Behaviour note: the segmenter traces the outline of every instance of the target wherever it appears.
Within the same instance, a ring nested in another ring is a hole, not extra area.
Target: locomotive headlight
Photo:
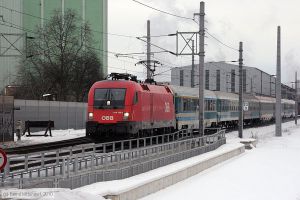
[[[89,112],[88,115],[89,120],[93,120],[93,113],[91,112]]]
[[[129,113],[128,112],[124,112],[123,117],[124,120],[128,120],[129,116]]]

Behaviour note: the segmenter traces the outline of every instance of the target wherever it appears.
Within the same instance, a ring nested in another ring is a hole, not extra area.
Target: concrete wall
[[[85,127],[87,108],[87,103],[70,102],[50,101],[26,100],[21,100],[17,99],[14,101],[15,107],[20,107],[20,110],[15,110],[15,121],[20,120],[25,121],[29,120],[36,121],[42,121],[53,120],[55,125],[55,129],[84,129]]]

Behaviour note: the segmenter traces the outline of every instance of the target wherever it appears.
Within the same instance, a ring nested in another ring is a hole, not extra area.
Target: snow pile
[[[17,141],[17,137],[15,135],[15,142],[9,142],[0,144],[0,148],[10,148],[14,147],[30,145],[44,143],[53,142],[58,141],[71,139],[85,136],[85,129],[73,130],[75,129],[69,129],[65,130],[52,130],[52,137],[49,136],[47,137],[42,136],[44,135],[45,131],[34,132],[33,135],[43,135],[41,136],[35,136],[29,137],[23,136],[21,137],[21,141]]]

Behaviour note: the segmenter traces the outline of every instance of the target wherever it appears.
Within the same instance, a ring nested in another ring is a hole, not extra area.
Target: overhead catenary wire
[[[189,17],[186,17],[171,13],[157,8],[151,7],[153,6],[148,5],[136,0],[132,0],[132,1],[144,6],[157,11],[165,14],[168,15],[179,18],[190,20],[194,21],[194,19]]]
[[[132,52],[130,53],[121,53],[114,55],[117,57],[126,57],[130,55],[145,55],[148,53],[146,52]],[[160,53],[164,53],[169,52],[165,50],[163,51],[152,51],[151,54],[157,53],[155,54]]]
[[[121,59],[117,57],[115,57],[116,54],[122,54],[118,52],[109,51],[97,48],[96,47],[86,46],[86,48],[90,48],[97,51],[101,51],[98,53],[101,55],[106,55],[111,58],[114,59],[118,60],[122,62],[126,62],[135,64],[137,62],[133,62],[126,60]],[[3,21],[7,24],[1,23],[1,25],[2,25],[18,29],[24,31],[30,32],[34,34],[38,34],[38,33],[30,29],[26,29],[22,27],[7,21]],[[141,59],[134,57],[129,57],[132,59],[137,60],[141,60]],[[136,72],[138,73],[142,73],[137,71],[131,70],[127,70],[130,71]],[[114,56],[110,56],[107,54],[111,54],[114,55]],[[125,70],[127,69],[117,68],[120,69]],[[112,67],[110,68],[114,68],[116,67]]]
[[[238,52],[239,50],[226,44],[214,36],[206,30],[205,32],[212,38],[224,46],[230,49]]]
[[[136,0],[131,0],[141,5],[145,6],[149,8],[168,15],[176,17],[190,20],[195,21],[194,18],[191,18],[178,15],[153,7]],[[46,18],[45,18],[20,11],[0,5],[0,7],[12,11],[10,12],[15,12],[20,14],[25,15],[36,18],[46,20],[51,20]],[[113,33],[103,32],[91,29],[91,31],[99,33],[104,34],[115,36],[132,38],[136,38],[143,41],[144,40],[140,39],[144,37],[138,37],[130,35],[125,35]],[[238,50],[226,44],[211,34],[207,31],[206,31],[209,36],[217,41],[223,45],[233,50],[238,51]],[[36,33],[34,31],[18,26],[15,24],[7,22],[11,25],[11,27],[21,30],[24,30],[32,33]],[[158,52],[156,53],[168,52],[174,55],[174,53],[159,46],[154,44],[151,44],[151,45],[163,50],[165,51]],[[91,48],[92,48],[98,51],[102,51],[106,53],[115,54],[113,55],[120,54],[121,53],[118,53],[110,51],[106,51],[101,49],[97,49],[93,47],[88,47]],[[170,36],[170,34],[162,34],[164,35],[160,35],[152,36],[153,37],[161,37]],[[141,60],[132,56],[133,57],[127,57],[129,58],[137,60]],[[140,53],[138,54],[144,54],[144,52]],[[137,53],[132,53],[133,55]]]
[[[150,45],[160,49],[166,52],[170,53],[174,55],[177,55],[175,53],[171,51],[161,47],[155,44],[151,43],[150,44]],[[142,41],[146,43],[148,42],[144,40],[139,37],[137,37],[137,39]]]
[[[41,17],[39,16],[34,15],[20,11],[0,5],[0,8],[3,8],[7,10],[13,11],[20,14],[29,16],[35,18],[43,20],[50,21],[50,19]],[[92,32],[96,32],[97,33],[109,35],[113,36],[124,37],[131,38],[135,38],[138,36],[128,35],[120,34],[105,32],[95,30],[91,29]]]

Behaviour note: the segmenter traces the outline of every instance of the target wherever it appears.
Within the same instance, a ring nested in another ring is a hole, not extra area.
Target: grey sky
[[[244,65],[256,67],[271,74],[275,74],[276,62],[276,34],[277,26],[280,25],[282,30],[282,82],[287,83],[293,80],[295,70],[300,71],[300,43],[299,39],[300,33],[300,14],[299,10],[300,4],[300,0],[287,0],[283,1],[275,0],[205,0],[206,20],[206,27],[210,33],[223,42],[237,49],[239,41],[244,42]],[[198,26],[195,22],[166,15],[162,13],[155,11],[136,3],[131,0],[109,0],[109,9],[108,32],[112,33],[136,36],[144,36],[146,33],[146,23],[147,19],[151,20],[151,34],[155,35],[175,33],[177,31],[198,31]],[[139,0],[142,2],[159,9],[179,15],[192,18],[194,13],[199,11],[199,0]],[[207,35],[205,48],[206,54],[205,61],[236,60],[238,57],[238,52],[232,50],[222,45]],[[146,44],[133,38],[109,36],[109,50],[122,53],[135,52],[146,52]],[[111,53],[109,56],[109,71],[125,72],[121,69],[133,70],[126,72],[136,74],[140,78],[145,78],[145,69],[141,66],[133,66],[137,60],[126,58],[116,59]],[[165,53],[163,54],[155,54],[155,57],[166,65],[157,72],[167,71],[170,66],[179,66],[191,64],[191,56],[177,57]],[[164,37],[160,38],[153,38],[153,43],[157,44],[171,51],[175,51],[175,39],[171,37]],[[170,72],[166,72],[165,75],[157,77],[160,80],[170,81]],[[152,47],[153,52],[160,50]]]

